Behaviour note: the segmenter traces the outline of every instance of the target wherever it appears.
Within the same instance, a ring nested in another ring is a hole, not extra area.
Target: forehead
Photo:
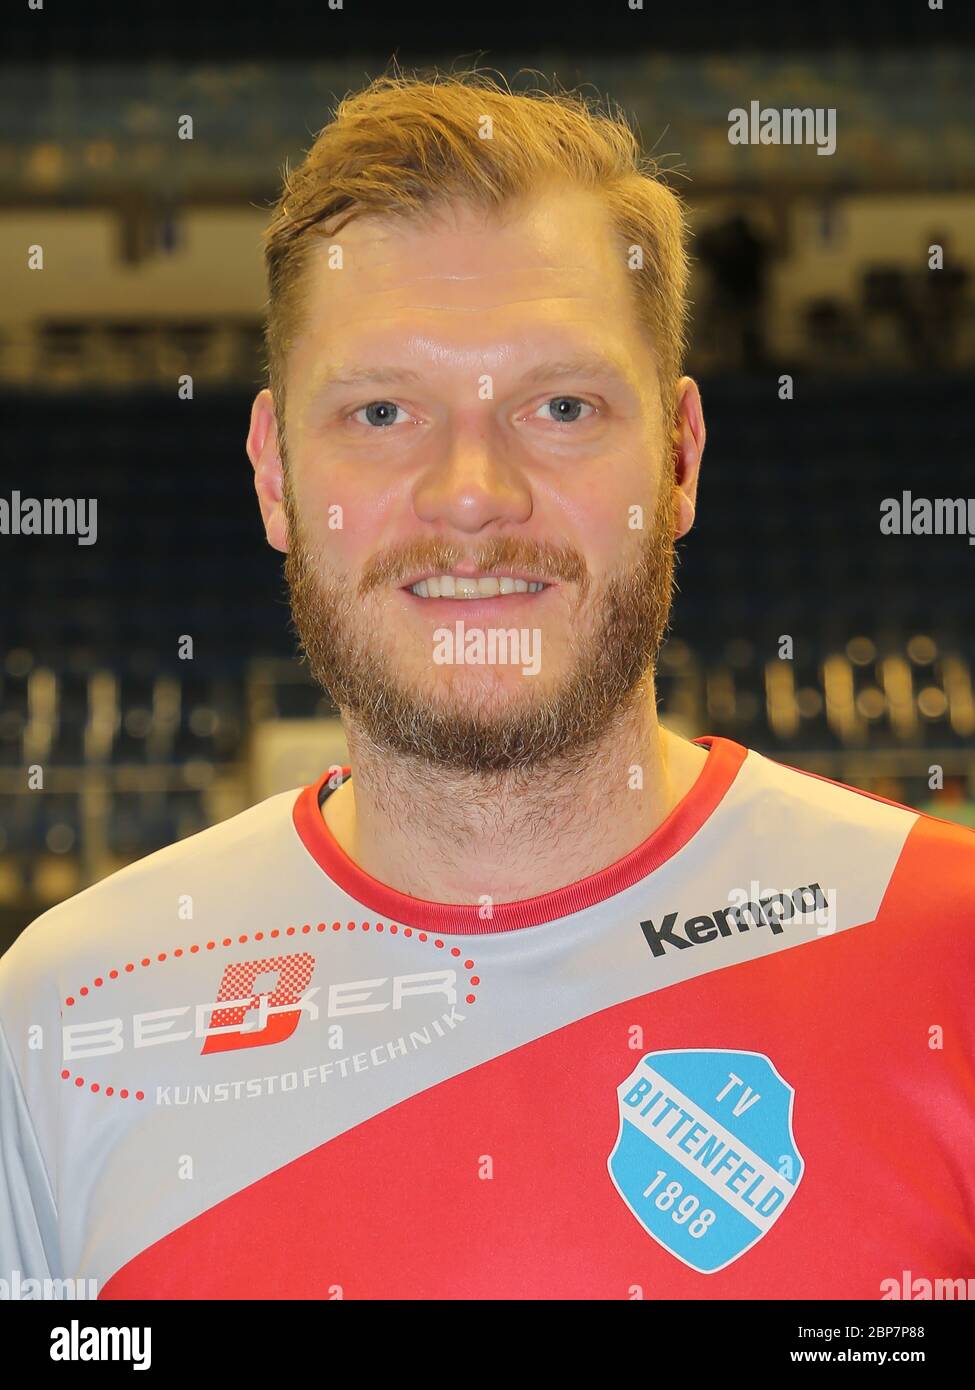
[[[570,187],[541,193],[493,214],[460,202],[417,220],[366,216],[315,242],[301,288],[302,322],[292,365],[299,375],[329,348],[330,356],[352,356],[356,344],[389,351],[405,336],[442,343],[446,350],[469,348],[477,355],[530,329],[576,330],[583,339],[597,328],[603,339],[610,324],[614,341],[631,334],[637,351],[639,331],[624,243],[598,194]],[[340,264],[333,251],[341,247]]]

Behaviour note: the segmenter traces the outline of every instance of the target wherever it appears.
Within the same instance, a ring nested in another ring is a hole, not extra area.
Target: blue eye
[[[370,403],[354,413],[353,418],[365,411],[369,425],[385,428],[394,423],[394,414],[401,409],[395,403],[388,401],[377,401]]]
[[[586,408],[593,412],[595,408],[579,398],[570,396],[559,396],[548,399],[539,409],[543,410],[550,409],[553,405],[557,407],[568,406],[566,410],[559,409],[549,416],[557,423],[564,424],[575,423],[580,417],[580,408]]]

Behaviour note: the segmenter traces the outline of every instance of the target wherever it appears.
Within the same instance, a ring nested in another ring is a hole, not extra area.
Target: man
[[[36,921],[0,966],[5,1041],[3,1267],[35,1277],[90,1277],[109,1297],[496,1298],[879,1298],[911,1279],[973,1275],[971,972],[975,839],[968,830],[777,764],[724,738],[680,739],[657,723],[652,671],[669,612],[674,543],[692,524],[704,432],[698,388],[681,371],[686,265],[679,203],[638,156],[628,128],[568,97],[517,97],[480,78],[383,81],[345,102],[287,185],[268,233],[270,386],[254,400],[247,445],[268,540],[284,554],[296,625],[312,669],[340,705],[351,763],[117,873]]]

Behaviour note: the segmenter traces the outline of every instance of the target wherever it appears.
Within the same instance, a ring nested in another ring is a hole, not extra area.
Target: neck
[[[706,751],[659,727],[652,691],[581,757],[539,768],[494,774],[471,774],[414,762],[375,746],[350,719],[343,720],[354,777],[330,796],[323,807],[324,822],[345,853],[366,873],[392,888],[420,899],[453,904],[504,903],[545,894],[602,870],[631,852],[655,830],[690,788],[707,759]]]

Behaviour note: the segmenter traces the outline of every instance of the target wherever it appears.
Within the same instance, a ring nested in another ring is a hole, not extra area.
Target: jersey
[[[370,877],[342,852],[321,815],[327,780],[270,799],[119,871],[37,918],[0,961],[0,1277],[9,1282],[76,1280],[102,1298],[400,1299],[795,1299],[908,1297],[927,1281],[975,1278],[975,832],[778,762],[730,740],[712,736],[696,782],[649,838],[616,863],[549,893],[508,903],[447,904],[413,898]]]

